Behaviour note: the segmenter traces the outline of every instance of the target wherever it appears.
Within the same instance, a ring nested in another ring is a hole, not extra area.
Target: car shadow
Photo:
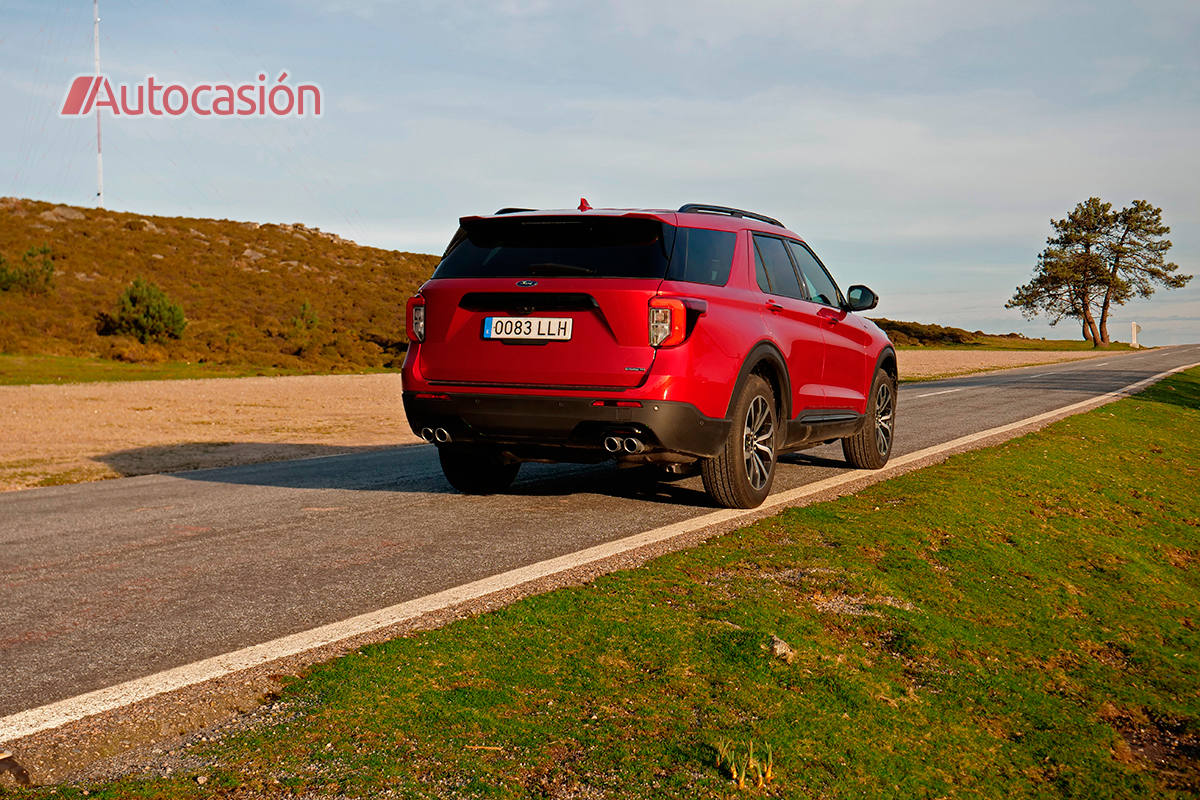
[[[346,446],[300,443],[218,441],[214,442],[191,442],[168,445],[140,447],[111,452],[94,458],[124,477],[192,471],[214,471],[234,470],[271,463],[323,458],[392,449],[396,449],[396,445],[358,446]]]
[[[459,494],[445,481],[434,447],[423,444],[392,446],[351,447],[327,445],[242,442],[195,442],[176,445],[133,448],[105,454],[96,458],[124,477],[160,474],[187,481],[296,489],[368,491],[420,494]],[[502,494],[517,496],[563,496],[586,493],[668,504],[710,508],[714,506],[702,489],[685,483],[698,483],[698,479],[658,480],[661,475],[649,467],[619,469],[610,462],[593,465],[528,463],[523,466],[517,482]],[[228,466],[207,466],[233,460],[244,462]]]
[[[813,467],[825,467],[841,469],[845,469],[850,466],[844,459],[830,458],[804,451],[782,454],[778,459],[779,464]]]

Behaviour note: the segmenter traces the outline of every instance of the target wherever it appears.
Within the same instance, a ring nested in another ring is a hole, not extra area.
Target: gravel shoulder
[[[305,376],[0,387],[0,491],[121,477],[337,454],[354,450],[420,443],[404,421],[399,373],[362,375]],[[900,350],[900,371],[905,378],[928,378],[1117,354],[1070,351],[973,351],[969,350]]]
[[[419,442],[403,419],[400,374],[269,377],[0,387],[0,414],[6,423],[0,430],[0,489],[9,490],[128,476],[318,456]]]

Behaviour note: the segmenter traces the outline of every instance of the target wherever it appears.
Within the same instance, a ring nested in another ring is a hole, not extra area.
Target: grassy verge
[[[1125,400],[992,449],[968,454],[833,502],[792,510],[699,547],[578,587],[529,599],[498,612],[361,651],[319,668],[286,689],[266,723],[248,733],[188,749],[170,777],[142,777],[111,785],[59,788],[57,796],[123,797],[262,796],[606,797],[1170,797],[1200,790],[1200,498],[1200,369]],[[772,783],[738,792],[718,752],[743,762],[751,744],[760,760],[771,749]]]
[[[934,344],[923,345],[917,344],[897,344],[897,349],[912,350],[939,349],[964,350],[1058,351],[1093,351],[1098,353],[1114,351],[1128,351],[1133,349],[1126,343],[1115,342],[1100,348],[1094,347],[1090,342],[1075,340],[1024,339],[1004,336],[985,335],[978,337],[978,341],[965,343],[945,342],[940,341]]]
[[[0,385],[58,384],[99,382],[178,379],[219,378],[312,374],[331,374],[329,369],[294,369],[274,367],[226,365],[179,362],[166,362],[155,364],[127,363],[108,359],[61,356],[0,354]],[[392,371],[379,368],[355,367],[347,371],[357,373]]]

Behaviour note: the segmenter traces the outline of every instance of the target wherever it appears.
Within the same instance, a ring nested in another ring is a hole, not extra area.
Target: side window
[[[667,279],[722,286],[728,281],[736,240],[735,232],[703,229],[678,228]]]
[[[774,237],[756,235],[752,236],[755,242],[756,260],[756,272],[760,287],[769,293],[803,300],[804,296],[785,246],[782,240]],[[764,274],[769,282],[769,288],[763,286]]]
[[[799,242],[789,241],[788,244],[804,278],[809,297],[815,302],[834,307],[841,307],[841,295],[836,285],[820,263],[808,248]]]

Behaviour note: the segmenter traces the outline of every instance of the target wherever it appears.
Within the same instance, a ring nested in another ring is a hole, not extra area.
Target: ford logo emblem
[[[517,282],[516,285],[520,287],[531,287],[537,285],[537,281],[532,279],[525,279]]]

